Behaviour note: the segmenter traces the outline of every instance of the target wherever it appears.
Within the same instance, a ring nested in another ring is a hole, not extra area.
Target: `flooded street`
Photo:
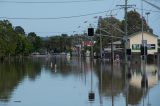
[[[130,62],[129,66],[126,67],[124,63],[114,63],[113,66],[107,61],[102,61],[95,58],[92,62],[90,58],[69,57],[61,56],[55,56],[51,57],[33,57],[21,59],[14,59],[10,61],[5,61],[4,63],[0,63],[0,106],[52,106],[50,105],[57,106],[128,106],[132,105],[137,106],[160,106],[160,100],[159,102],[160,94],[160,76],[159,72],[160,64],[158,60],[153,60],[152,62],[148,62],[145,73],[147,77],[147,87],[143,87],[141,82],[143,78],[144,72],[143,64],[141,64],[141,60],[137,61]]]

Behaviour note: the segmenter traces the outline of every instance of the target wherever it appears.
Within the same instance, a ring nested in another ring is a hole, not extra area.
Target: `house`
[[[154,54],[158,52],[158,36],[150,33],[148,32],[143,32],[143,40],[146,44],[147,46],[148,54]],[[142,42],[142,32],[138,32],[136,33],[135,33],[129,36],[128,39],[129,42],[128,45],[131,50],[133,54],[136,53],[140,53],[141,46]]]
[[[142,32],[138,32],[136,33],[135,33],[131,35],[128,36],[128,39],[127,48],[130,48],[133,55],[134,54],[140,54],[141,50],[142,40]],[[147,53],[150,54],[154,54],[158,52],[158,36],[150,33],[148,32],[143,32],[143,42],[146,43],[147,47]],[[116,54],[120,55],[121,58],[125,58],[123,57],[124,55],[124,50],[122,41],[116,41],[112,43],[113,45],[113,50],[114,52],[113,53],[115,59]],[[104,50],[103,52],[105,56],[106,57],[110,57],[111,53],[111,44],[110,42],[108,47],[103,49]]]
[[[123,47],[122,46],[122,42],[120,41],[116,41],[112,43],[113,45],[113,50],[116,51],[121,51]],[[110,45],[106,48],[104,48],[104,51],[111,52],[111,43],[108,44]]]
[[[111,54],[112,50],[111,49],[111,44],[113,47],[113,56],[116,60],[117,56],[119,58],[123,58],[123,52],[122,54],[123,48],[123,46],[121,41],[116,41],[112,43],[109,43],[109,46],[107,48],[103,48],[103,57],[105,58],[109,58],[110,57],[111,59]]]

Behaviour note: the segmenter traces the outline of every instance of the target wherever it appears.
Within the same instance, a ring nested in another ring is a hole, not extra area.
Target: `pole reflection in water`
[[[54,66],[55,74],[57,71],[57,56],[55,54],[55,59]]]
[[[151,106],[149,98],[149,93],[150,93],[148,88],[148,101],[147,106]]]
[[[142,63],[143,67],[142,70],[142,74],[141,87],[143,88],[144,86],[144,88],[148,87],[148,80],[146,72],[147,58],[147,56],[146,55],[142,56],[145,58],[143,59],[142,57]]]
[[[111,75],[111,88],[112,100],[112,106],[114,106],[114,101],[113,88],[113,70],[114,72],[113,67],[113,62],[111,62],[111,72],[112,70]]]
[[[146,86],[142,87],[143,95],[143,106],[145,106],[145,97],[148,90],[148,87],[145,85]],[[149,93],[149,92],[148,91],[148,93]]]
[[[100,66],[100,95],[99,93],[100,97],[100,106],[103,106],[103,102],[102,93],[102,80],[103,82],[102,77],[103,73],[102,68],[103,62],[101,60],[100,64],[101,68]]]
[[[128,72],[128,63],[125,63],[125,90],[124,91],[126,95],[126,106],[128,106],[128,96],[129,88],[129,84],[127,76]]]
[[[145,106],[145,97],[148,90],[148,80],[146,71],[147,59],[147,55],[143,55],[142,58],[141,62],[142,60],[142,75],[141,84],[141,88],[143,92],[143,106]]]
[[[93,58],[91,58],[91,87],[88,97],[90,102],[93,102],[95,99],[95,93],[93,91],[93,87],[92,89],[93,83],[93,74],[92,76],[93,72]]]

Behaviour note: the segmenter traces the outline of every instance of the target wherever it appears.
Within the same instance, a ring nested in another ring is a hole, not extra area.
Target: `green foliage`
[[[5,21],[0,21],[0,40],[1,48],[0,46],[1,50],[0,48],[0,53],[2,56],[7,55],[11,55],[15,53],[16,45],[16,34],[12,27],[12,24],[7,20],[3,20]]]
[[[116,19],[115,17],[111,17],[103,18],[100,17],[98,21],[98,28],[96,32],[96,33],[100,34],[100,30],[98,29],[104,29],[102,30],[101,30],[101,34],[104,35],[112,35],[117,37],[121,37],[121,39],[124,34],[122,31],[125,32],[125,20],[119,21],[121,20]],[[134,33],[138,32],[142,30],[142,20],[140,15],[137,11],[133,10],[135,11],[129,11],[127,14],[127,18],[128,18],[127,22],[128,26],[128,35],[130,35]],[[102,36],[102,44],[104,49],[106,45],[107,47],[108,45],[111,41],[111,37]],[[148,32],[153,33],[153,31],[149,26],[144,18],[143,17],[144,26],[143,24],[144,28],[144,31]],[[100,38],[101,37],[97,36],[96,41],[97,41],[94,48],[95,48],[95,51],[99,52],[100,48],[99,49],[100,42]],[[123,43],[123,40],[118,38],[117,40],[117,38],[113,38],[113,41],[121,40]]]
[[[98,23],[98,28],[96,32],[97,33],[103,35],[114,36],[121,37],[122,35],[123,34],[119,31],[116,30],[119,29],[121,30],[121,21],[120,21],[114,17],[101,18],[100,16]],[[111,37],[101,36],[102,38],[102,43],[103,47],[108,46],[108,43],[112,42],[111,41]],[[95,51],[98,53],[99,53],[100,47],[99,49],[100,41],[100,36],[97,36],[96,39],[97,41],[95,45],[94,50]],[[113,41],[119,40],[121,39],[113,38]]]
[[[26,55],[31,53],[33,49],[33,48],[29,41],[25,36],[19,35],[17,42],[17,47],[15,53],[16,51],[16,55],[20,55],[21,54]]]
[[[31,49],[33,48],[32,46],[25,35],[24,30],[23,28],[19,26],[14,29],[11,23],[7,20],[3,20],[1,21],[0,22],[0,57],[8,56],[13,55],[22,55],[31,53]]]
[[[15,32],[22,35],[25,35],[25,33],[24,29],[20,26],[16,26],[15,28]]]
[[[33,32],[30,32],[27,37],[27,38],[31,44],[33,48],[32,47],[32,52],[36,52],[40,50],[42,46],[42,39]]]
[[[69,49],[71,49],[72,43],[72,37],[68,37],[68,35],[66,34],[62,34],[62,36],[53,36],[48,39],[50,40],[45,41],[44,46],[47,50],[49,52],[53,51],[57,53],[64,52],[72,51]]]
[[[128,26],[128,35],[138,32],[142,30],[142,19],[140,15],[137,11],[133,10],[135,11],[129,11],[127,14],[128,22],[127,20]],[[143,23],[144,28],[144,32],[145,31],[152,33],[153,33],[153,31],[148,25],[145,19],[143,17],[143,21],[144,25]],[[124,32],[125,31],[124,27],[125,29],[125,22],[123,19],[121,28]]]
[[[31,32],[26,36],[25,37],[25,32],[23,28],[21,26],[17,26],[14,28],[11,23],[7,20],[1,20],[0,23],[0,57],[8,56],[13,55],[27,55],[33,52],[41,52],[39,51],[48,52],[54,52],[58,53],[63,52],[72,52],[72,49],[71,49],[73,45],[78,45],[82,43],[82,41],[86,41],[90,40],[87,35],[81,36],[80,35],[68,36],[67,34],[63,34],[60,36],[53,36],[48,38],[50,39],[44,41],[38,36],[33,32]],[[100,17],[98,21],[98,27],[96,31],[96,34],[100,34],[109,36],[113,35],[114,36],[121,37],[125,34],[120,31],[124,31],[125,26],[125,22],[124,20],[120,21],[114,17],[110,17],[102,18]],[[128,19],[127,24],[128,22],[128,35],[141,31],[142,23],[140,14],[134,10],[135,11],[129,11],[127,15]],[[111,37],[102,36],[102,44],[103,48],[110,46],[108,45],[111,41]],[[100,48],[100,36],[97,36],[93,38],[96,43],[94,46],[94,51],[99,52]],[[148,25],[145,19],[143,19],[144,25],[144,31],[145,31],[153,33],[153,31]],[[117,38],[113,38],[113,41],[121,40],[123,39]],[[90,49],[88,48],[83,48],[86,49]]]

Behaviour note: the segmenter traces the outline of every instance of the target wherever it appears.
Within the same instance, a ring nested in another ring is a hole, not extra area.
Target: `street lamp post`
[[[148,19],[148,15],[151,13],[149,12],[144,13],[147,15],[147,24],[149,24]],[[149,29],[146,30],[149,32]]]
[[[147,25],[148,23],[148,15],[151,13],[149,12],[144,13],[147,15]]]

